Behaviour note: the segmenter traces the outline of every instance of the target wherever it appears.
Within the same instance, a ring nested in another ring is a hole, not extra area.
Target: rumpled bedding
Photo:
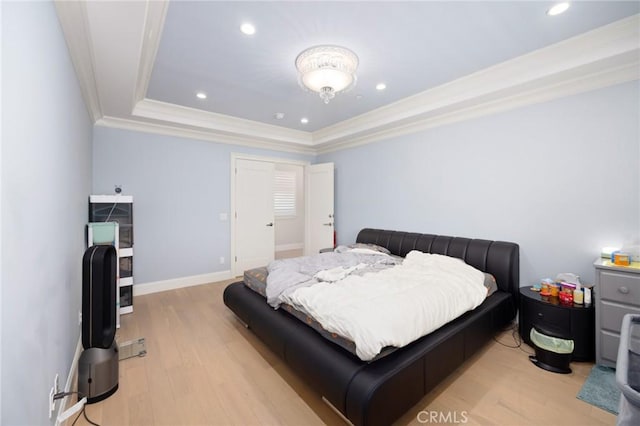
[[[484,285],[485,274],[458,259],[440,255],[411,251],[402,264],[382,270],[374,274],[367,273],[362,276],[351,274],[336,282],[316,282],[309,284],[309,275],[301,272],[311,270],[314,275],[318,270],[334,267],[326,265],[334,260],[332,255],[321,259],[318,263],[299,265],[297,271],[284,273],[282,264],[272,269],[276,274],[289,276],[292,282],[296,277],[301,281],[289,290],[280,290],[277,303],[286,303],[298,310],[309,314],[329,332],[338,334],[353,341],[356,346],[356,354],[365,362],[373,359],[386,346],[402,347],[427,334],[481,304],[487,296],[487,289]],[[348,256],[348,267],[356,265],[362,260],[355,256]]]
[[[352,250],[340,251],[323,253],[311,256],[277,260],[270,263],[267,268],[268,272],[266,290],[267,301],[273,308],[278,308],[282,302],[284,297],[297,289],[311,286],[323,281],[332,282],[338,281],[350,275],[360,275],[370,272],[380,271],[402,263],[402,259],[394,256],[369,250],[364,252]]]

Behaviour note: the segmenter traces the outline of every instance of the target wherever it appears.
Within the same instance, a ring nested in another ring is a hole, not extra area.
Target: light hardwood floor
[[[321,395],[299,380],[293,372],[234,317],[222,302],[222,291],[229,281],[135,297],[133,314],[121,316],[122,324],[116,339],[120,342],[145,336],[148,355],[121,361],[119,390],[106,400],[86,407],[88,417],[102,426],[115,425],[340,425],[345,423],[321,399]],[[541,370],[530,363],[525,352],[490,342],[483,350],[454,373],[398,420],[398,425],[418,424],[417,415],[424,421],[432,412],[471,425],[610,425],[615,423],[615,416],[575,398],[591,368],[591,363],[572,363],[573,374],[559,375]],[[497,339],[509,345],[514,343],[510,332],[504,332]],[[89,424],[81,417],[76,424]]]
[[[303,249],[295,249],[291,250],[277,251],[275,253],[275,259],[282,259],[298,257],[303,255]]]

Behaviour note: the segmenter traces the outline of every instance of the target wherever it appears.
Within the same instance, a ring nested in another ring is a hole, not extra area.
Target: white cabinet
[[[134,244],[133,221],[133,197],[122,195],[91,195],[89,201],[89,222],[93,223],[100,222],[116,222],[118,225],[118,240],[117,244],[118,264],[119,309],[121,314],[133,312],[133,286],[134,282],[133,267],[133,250]],[[92,244],[90,240],[89,245]]]
[[[620,337],[622,319],[625,314],[640,314],[640,269],[637,264],[627,267],[614,265],[609,261],[602,259],[597,259],[594,264],[596,271],[595,293],[596,301],[596,363],[615,368]]]

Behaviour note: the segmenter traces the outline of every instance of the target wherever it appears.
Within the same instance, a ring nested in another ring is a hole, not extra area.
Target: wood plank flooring
[[[341,418],[322,402],[321,396],[303,382],[248,330],[241,324],[222,302],[222,293],[227,281],[136,297],[133,313],[121,317],[122,325],[117,334],[118,342],[145,336],[148,355],[120,361],[119,391],[105,400],[85,407],[88,418],[101,425],[343,425]],[[399,425],[462,423],[473,425],[613,425],[616,417],[575,398],[591,369],[592,363],[572,363],[573,373],[568,375],[553,374],[532,366],[523,350],[490,342],[483,350],[448,378],[397,421]],[[509,345],[515,344],[509,331],[496,338]],[[81,416],[76,425],[89,425]],[[532,351],[526,344],[522,349]]]

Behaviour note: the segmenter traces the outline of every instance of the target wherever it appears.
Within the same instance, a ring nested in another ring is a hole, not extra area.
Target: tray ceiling
[[[55,4],[89,108],[98,124],[277,149],[316,153],[458,119],[518,105],[518,98],[527,97],[527,103],[638,78],[638,34],[640,2],[593,1],[575,2],[565,14],[551,18],[546,13],[552,2],[427,2],[203,2],[199,1],[59,2]],[[303,49],[318,44],[339,44],[353,50],[360,58],[357,87],[324,105],[316,93],[307,92],[298,85],[294,60]],[[251,22],[257,29],[250,37],[239,31],[243,22]],[[374,87],[381,81],[388,87],[381,92]],[[200,90],[208,95],[205,100],[195,97]],[[576,87],[577,78],[589,83]],[[284,118],[276,120],[275,113],[284,113]],[[310,121],[302,125],[302,116]]]

